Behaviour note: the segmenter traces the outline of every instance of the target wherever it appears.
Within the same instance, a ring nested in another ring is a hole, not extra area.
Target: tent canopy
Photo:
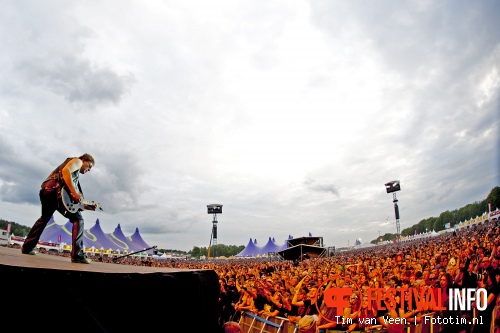
[[[304,253],[308,257],[318,257],[326,255],[326,248],[323,247],[323,237],[314,237],[310,236],[308,237],[294,238],[290,235],[287,240],[281,245],[276,244],[275,239],[270,237],[265,245],[261,247],[257,246],[255,240],[250,239],[246,247],[241,252],[236,255],[236,257],[250,257],[266,255],[270,253],[276,253],[287,260],[286,258],[296,259],[300,257],[304,257]]]
[[[126,237],[123,233],[119,223],[112,233],[106,234],[101,228],[99,219],[97,219],[94,225],[89,229],[85,229],[83,233],[83,243],[85,248],[93,248],[124,252],[138,252],[151,247],[142,238],[137,227],[135,233],[130,237]],[[63,225],[58,225],[52,217],[43,232],[40,238],[40,242],[61,243],[72,244],[72,224],[69,220]],[[153,250],[148,250],[147,254],[153,254]]]
[[[236,255],[236,257],[253,257],[258,256],[267,255],[271,252],[277,252],[287,248],[286,241],[283,245],[278,245],[273,238],[269,237],[268,241],[265,245],[261,247],[257,245],[257,241],[255,239],[253,242],[251,237],[247,245],[241,252]]]

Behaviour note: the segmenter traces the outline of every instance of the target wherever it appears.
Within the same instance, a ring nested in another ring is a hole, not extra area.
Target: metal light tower
[[[397,240],[399,243],[400,239],[400,225],[399,218],[400,218],[399,214],[398,201],[396,197],[396,192],[401,190],[400,186],[400,182],[399,180],[395,180],[387,183],[385,185],[387,193],[393,193],[393,199],[395,214],[396,222],[397,236]]]
[[[222,212],[222,205],[218,204],[209,204],[211,205],[207,205],[207,208],[208,214],[213,214],[212,231],[210,240],[210,244],[208,248],[208,250],[207,257],[210,258],[210,249],[212,245],[212,240],[214,246],[217,245],[217,222],[218,224],[217,218],[217,214],[221,214]],[[215,256],[215,250],[214,252],[214,258]]]

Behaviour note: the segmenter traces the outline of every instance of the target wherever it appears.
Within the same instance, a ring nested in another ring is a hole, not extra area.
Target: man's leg
[[[22,253],[28,254],[35,249],[40,237],[44,230],[48,222],[51,218],[56,210],[57,206],[57,193],[54,191],[41,190],[39,194],[41,203],[41,216],[35,223],[28,234],[26,238],[22,247]]]
[[[83,243],[84,221],[82,216],[79,211],[71,216],[71,220],[73,225],[72,228],[72,248],[71,255],[72,261],[79,260],[84,260],[85,258],[84,247]]]

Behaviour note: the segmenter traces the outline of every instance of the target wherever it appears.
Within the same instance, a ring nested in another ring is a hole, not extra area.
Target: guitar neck
[[[84,206],[91,206],[96,207],[91,210],[98,210],[102,211],[103,210],[101,204],[94,201],[91,201],[83,199],[82,200],[80,203],[80,204],[84,209],[88,209],[88,208]]]

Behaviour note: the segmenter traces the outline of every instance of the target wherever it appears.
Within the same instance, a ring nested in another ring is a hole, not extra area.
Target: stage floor
[[[0,330],[35,331],[40,332],[59,330],[67,330],[73,332],[97,333],[126,332],[153,332],[162,327],[167,331],[198,332],[214,332],[218,330],[218,315],[219,281],[216,271],[139,266],[98,262],[87,264],[75,264],[67,257],[47,254],[29,255],[22,254],[19,248],[11,248],[0,246],[0,275],[2,279],[2,287],[0,293],[3,306],[0,326]],[[166,322],[170,328],[163,327]]]
[[[37,255],[30,255],[22,254],[20,249],[0,246],[0,265],[18,266],[45,269],[55,269],[77,271],[82,271],[106,273],[142,273],[146,274],[151,273],[172,273],[186,271],[195,271],[191,269],[182,269],[155,267],[126,265],[110,263],[106,263],[94,261],[90,264],[84,264],[72,263],[70,258],[68,257],[40,253]]]

